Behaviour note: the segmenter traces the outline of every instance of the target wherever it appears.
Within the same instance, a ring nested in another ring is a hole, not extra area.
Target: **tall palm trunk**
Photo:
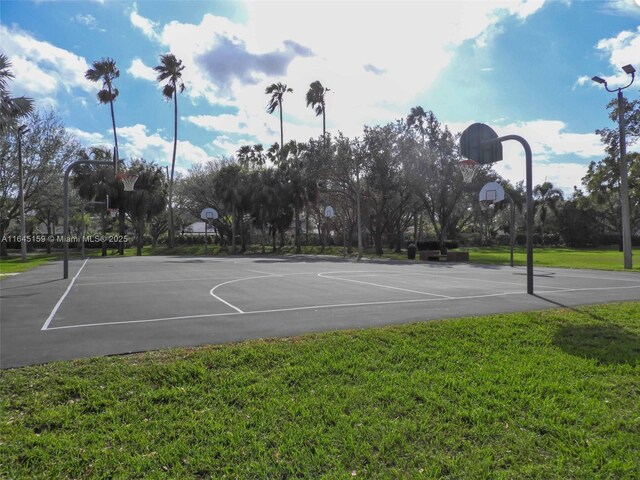
[[[178,127],[177,116],[178,108],[177,89],[174,89],[174,139],[171,169],[169,187],[169,220],[168,224],[169,232],[169,248],[174,248],[174,229],[173,206],[172,201],[173,197],[174,175],[176,157],[177,147],[177,131]]]
[[[326,136],[326,121],[324,107],[322,112],[323,122],[323,138],[327,137]]]
[[[113,100],[109,101],[112,121],[112,126],[114,137],[115,154],[113,159],[114,163],[114,175],[117,174],[118,165],[119,157],[119,153],[117,137],[116,129],[115,116],[113,104]],[[111,90],[109,86],[109,93],[111,93]]]
[[[281,159],[283,155],[284,140],[283,139],[283,120],[282,103],[283,102],[279,101],[279,108],[280,120],[281,140],[280,149],[281,147]]]
[[[113,104],[113,100],[110,100],[110,109],[112,121],[112,126],[114,137],[114,144],[115,148],[113,161],[114,165],[114,175],[117,175],[118,171],[119,153],[114,109]],[[125,244],[123,239],[125,232],[125,214],[124,205],[121,203],[119,210],[119,236],[118,255],[124,255]],[[109,92],[111,95],[111,88],[108,84]]]

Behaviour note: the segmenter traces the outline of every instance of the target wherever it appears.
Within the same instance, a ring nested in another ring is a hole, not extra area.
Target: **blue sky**
[[[95,59],[114,57],[122,74],[115,84],[121,90],[115,106],[121,157],[143,157],[165,166],[171,159],[173,107],[163,100],[152,67],[158,64],[160,54],[171,52],[184,61],[186,90],[180,97],[178,168],[185,172],[191,165],[234,152],[243,144],[279,142],[278,116],[267,114],[265,87],[279,80],[295,90],[284,98],[285,139],[304,141],[321,133],[321,121],[304,102],[310,82],[319,80],[331,90],[327,99],[327,129],[334,134],[340,131],[351,137],[360,135],[364,125],[384,124],[407,115],[413,105],[434,111],[440,121],[456,132],[477,121],[491,125],[499,134],[520,134],[530,142],[534,153],[534,182],[539,183],[546,179],[570,193],[586,171],[587,164],[604,156],[595,129],[612,126],[604,107],[614,97],[589,79],[594,75],[607,78],[614,87],[627,79],[619,67],[631,63],[640,71],[640,0],[592,1],[383,1],[252,1],[248,2],[192,1],[0,1],[0,50],[10,57],[16,78],[11,87],[14,94],[32,96],[40,108],[54,107],[69,128],[85,145],[112,144],[111,122],[108,107],[96,103],[97,85],[84,80],[84,73]],[[524,157],[518,144],[505,144],[505,160],[495,165],[497,171],[513,182],[524,179]],[[640,80],[624,92],[629,98],[638,98]]]

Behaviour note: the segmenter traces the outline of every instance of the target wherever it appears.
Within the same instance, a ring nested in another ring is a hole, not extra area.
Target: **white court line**
[[[265,276],[269,276],[282,277],[286,275],[288,274],[276,274],[268,272],[264,272],[255,270],[252,270],[248,269],[247,271],[260,274]],[[292,273],[287,275],[294,275],[309,274],[305,272],[301,273]]]
[[[397,287],[390,286],[356,280],[337,277],[324,276],[334,272],[324,272],[322,273],[318,273],[317,276],[323,278],[328,279],[345,281],[373,286],[387,289],[403,291],[417,294],[434,296],[444,298],[451,298],[453,297],[438,294],[419,291]]]
[[[406,300],[368,302],[341,304],[318,305],[302,307],[298,307],[242,312],[233,312],[182,316],[137,320],[114,322],[109,322],[53,327],[47,329],[47,331],[80,328],[133,324],[196,319],[231,316],[265,314],[287,312],[336,308],[342,308],[381,305],[440,302],[496,297],[514,295],[527,295],[527,292],[504,292],[492,294],[464,296],[460,297],[434,298],[426,298]],[[543,290],[536,292],[537,295],[559,293],[555,291],[547,291]],[[603,288],[594,288],[590,289],[575,289],[575,291],[590,290],[600,290]],[[640,288],[640,286],[632,286],[630,287],[617,287],[618,289]],[[611,287],[610,289],[616,289],[616,287]]]
[[[212,296],[221,302],[235,310],[239,313],[246,313],[237,307],[226,301],[212,292],[223,285],[225,285],[241,281],[262,278],[267,278],[272,277],[277,275],[268,274],[266,275],[256,276],[236,279],[221,283],[213,287],[209,292],[211,296]]]
[[[79,270],[75,276],[74,276],[66,290],[57,303],[54,307],[46,321],[41,329],[41,331],[47,330],[49,325],[53,319],[59,308],[70,291],[75,281],[78,277],[86,264],[90,258],[87,258],[84,262]]]
[[[194,281],[213,280],[219,280],[219,275],[218,277],[182,278],[177,278],[158,280],[117,281],[93,282],[88,282],[78,283],[78,286],[98,286],[116,284],[118,285],[123,284],[135,284],[158,283],[166,283],[173,282],[171,283],[184,282]]]
[[[125,321],[107,322],[88,324],[52,327],[47,330],[56,330],[105,326],[132,324],[194,319],[218,317],[275,313],[336,308],[384,305],[435,302],[458,300],[481,298],[514,295],[526,295],[526,292],[503,292],[501,293],[460,297],[432,298],[423,298],[419,299],[354,303],[344,304],[315,305],[311,306],[242,312],[233,312],[172,317]]]

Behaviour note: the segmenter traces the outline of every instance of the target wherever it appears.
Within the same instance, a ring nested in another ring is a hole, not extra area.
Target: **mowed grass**
[[[624,264],[623,253],[616,248],[584,249],[576,249],[564,247],[535,247],[534,252],[534,266],[608,270],[624,270]],[[473,247],[463,249],[469,252],[470,262],[475,263],[505,265],[509,265],[510,257],[509,247],[502,246],[498,247]],[[514,265],[526,266],[526,248],[519,247],[514,250]],[[633,249],[633,271],[640,271],[640,249]]]
[[[60,254],[28,254],[26,263],[22,261],[20,254],[14,255],[4,258],[0,258],[0,274],[20,273],[26,271],[55,260],[60,260],[63,256]]]
[[[51,364],[0,372],[0,478],[453,478],[640,479],[640,302],[617,304],[428,322],[388,328],[309,335],[297,338],[155,352]]]

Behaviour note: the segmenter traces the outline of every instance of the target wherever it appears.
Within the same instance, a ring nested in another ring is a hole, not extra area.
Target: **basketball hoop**
[[[487,211],[493,207],[495,206],[495,202],[491,200],[483,200],[478,203],[480,203],[480,207],[482,211]]]
[[[136,182],[139,177],[137,174],[118,174],[117,178],[122,181],[124,187],[124,191],[130,192],[134,190],[134,186]]]
[[[111,218],[115,218],[117,216],[118,210],[117,208],[107,208],[107,212],[108,212]]]
[[[472,181],[480,166],[478,162],[468,159],[458,162],[458,166],[462,175],[464,183],[468,184]]]

